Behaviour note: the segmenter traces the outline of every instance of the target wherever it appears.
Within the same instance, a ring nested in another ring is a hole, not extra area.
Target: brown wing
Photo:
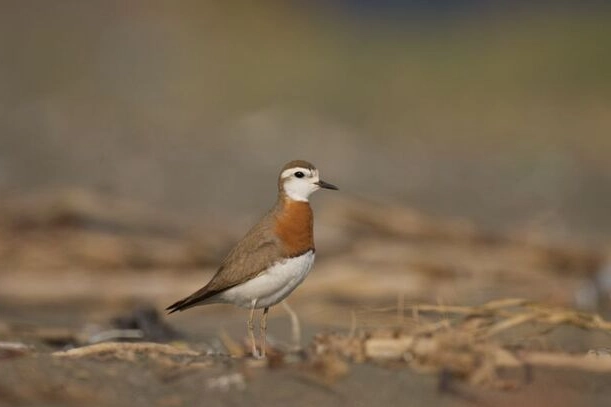
[[[222,262],[220,267],[208,284],[191,295],[165,308],[171,313],[184,310],[194,306],[228,289],[251,279],[273,264],[275,260],[282,256],[281,247],[274,233],[269,227],[271,223],[263,221],[254,227],[246,235],[229,253]]]

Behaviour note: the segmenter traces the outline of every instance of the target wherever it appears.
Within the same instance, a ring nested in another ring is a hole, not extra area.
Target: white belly
[[[231,303],[241,307],[250,308],[252,307],[253,300],[256,300],[256,308],[265,308],[277,304],[285,298],[303,281],[310,271],[314,261],[315,255],[313,251],[310,251],[305,254],[276,263],[266,271],[254,278],[246,282],[231,288],[219,294],[216,300],[223,303]]]

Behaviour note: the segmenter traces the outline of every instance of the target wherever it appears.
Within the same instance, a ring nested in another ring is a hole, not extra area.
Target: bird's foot
[[[253,348],[252,351],[252,357],[255,359],[261,359],[265,358],[265,355],[260,353],[256,348]]]

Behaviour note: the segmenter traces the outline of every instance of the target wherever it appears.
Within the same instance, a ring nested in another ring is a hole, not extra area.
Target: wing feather
[[[203,302],[230,288],[240,284],[253,278],[273,264],[282,255],[280,242],[269,226],[272,222],[261,222],[248,232],[242,240],[230,251],[213,277],[204,287],[185,298],[173,304],[166,308],[170,313],[187,309]]]

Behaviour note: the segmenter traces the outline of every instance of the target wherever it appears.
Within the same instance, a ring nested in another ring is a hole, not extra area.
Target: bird
[[[303,160],[294,160],[285,164],[281,170],[277,180],[278,191],[276,203],[244,236],[225,257],[211,280],[204,286],[190,295],[174,303],[166,308],[169,314],[198,306],[218,303],[233,304],[240,307],[250,309],[247,327],[253,358],[266,358],[266,340],[267,318],[269,308],[281,302],[290,310],[284,299],[307,277],[313,265],[316,253],[313,235],[313,214],[309,201],[310,194],[320,189],[339,190],[336,186],[320,179],[319,172],[313,164]],[[255,310],[264,308],[260,321],[260,353],[257,349],[253,322]]]

